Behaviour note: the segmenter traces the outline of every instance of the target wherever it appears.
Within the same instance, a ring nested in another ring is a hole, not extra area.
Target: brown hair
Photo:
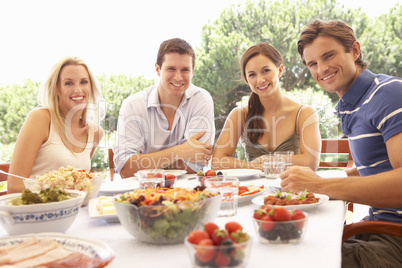
[[[248,112],[245,119],[245,125],[246,127],[255,131],[247,131],[247,137],[251,143],[256,143],[261,136],[263,135],[263,131],[258,131],[264,129],[264,124],[260,116],[264,113],[264,109],[257,94],[253,92],[251,92],[248,103]],[[260,42],[248,48],[243,54],[240,60],[241,75],[244,82],[248,85],[247,75],[246,77],[245,68],[249,60],[254,57],[259,55],[263,55],[267,57],[279,68],[282,63],[283,65],[283,59],[279,51],[272,46],[266,43]]]
[[[325,21],[319,20],[315,20],[307,25],[300,35],[297,45],[298,52],[303,60],[303,64],[307,64],[306,63],[303,57],[303,53],[305,46],[311,44],[317,37],[322,36],[328,36],[333,38],[337,40],[344,48],[347,53],[350,52],[353,44],[357,39],[352,28],[342,21],[338,20]],[[354,62],[358,65],[363,69],[366,69],[368,64],[362,60],[362,54],[361,51],[358,59]]]
[[[174,53],[179,53],[180,55],[187,54],[191,56],[192,58],[192,67],[194,70],[195,62],[195,53],[193,49],[189,43],[182,39],[178,38],[174,38],[165,41],[161,43],[158,53],[156,62],[159,66],[161,69],[165,54],[171,53],[176,52]]]

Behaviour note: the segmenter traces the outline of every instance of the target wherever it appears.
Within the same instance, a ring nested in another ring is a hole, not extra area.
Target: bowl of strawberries
[[[234,221],[225,223],[225,228],[221,228],[216,224],[212,222],[208,222],[204,224],[203,230],[193,230],[185,239],[185,243],[189,257],[193,267],[246,267],[251,249],[251,240],[248,234],[244,232],[242,226],[238,223]]]
[[[253,223],[256,232],[261,242],[266,244],[271,243],[275,244],[292,243],[297,243],[301,241],[306,231],[308,218],[308,214],[299,209],[289,210],[284,207],[273,207],[269,205],[264,205],[255,210],[253,216]]]
[[[205,186],[204,181],[208,178],[225,177],[225,175],[224,173],[220,171],[209,170],[204,172],[202,171],[198,171],[196,176],[201,186]]]

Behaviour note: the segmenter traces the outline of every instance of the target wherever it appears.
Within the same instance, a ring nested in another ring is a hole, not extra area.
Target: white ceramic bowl
[[[29,189],[34,192],[38,192],[47,188],[51,187],[58,186],[62,189],[69,190],[82,190],[80,189],[70,187],[66,188],[66,185],[55,183],[49,183],[39,182],[34,178],[30,178],[25,180],[24,179],[24,184],[27,189]],[[101,176],[94,177],[90,179],[92,183],[92,189],[87,189],[86,194],[87,194],[82,204],[82,206],[87,206],[88,204],[90,199],[95,198],[98,196],[101,186],[102,183],[105,176],[104,174],[99,175]]]
[[[72,190],[66,190],[74,196],[70,199],[58,202],[35,204],[15,206],[8,204],[12,199],[21,196],[21,193],[11,194],[5,195],[0,197],[0,224],[10,235],[14,235],[30,233],[51,232],[60,232],[64,233],[71,225],[74,221],[86,196],[86,193],[82,191]]]

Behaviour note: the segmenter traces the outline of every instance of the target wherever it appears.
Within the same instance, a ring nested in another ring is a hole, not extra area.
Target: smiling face
[[[279,91],[279,79],[282,74],[283,70],[283,66],[282,64],[278,67],[273,63],[271,59],[264,55],[260,54],[253,57],[249,60],[245,66],[245,76],[249,85],[253,92],[254,92],[261,97],[270,95],[275,92]]]
[[[87,71],[85,67],[81,65],[68,65],[63,67],[59,74],[58,91],[59,105],[64,115],[65,115],[74,107],[81,104],[87,103],[89,100],[91,89],[91,84],[89,76]]]
[[[362,71],[362,69],[356,65],[355,61],[360,56],[360,44],[355,40],[349,53],[346,52],[344,47],[334,38],[327,36],[319,36],[310,44],[305,46],[303,53],[303,57],[310,72],[315,81],[324,89],[331,93],[336,92],[340,98],[344,95]]]
[[[190,86],[192,77],[194,73],[192,66],[192,57],[187,54],[174,53],[166,53],[162,65],[163,66],[155,65],[157,73],[160,79],[158,90],[161,100],[169,99],[173,97],[181,98],[189,86]]]

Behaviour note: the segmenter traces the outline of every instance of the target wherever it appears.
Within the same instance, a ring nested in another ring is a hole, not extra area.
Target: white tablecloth
[[[310,212],[307,231],[303,241],[298,244],[268,245],[263,244],[259,241],[252,224],[251,217],[256,206],[250,203],[239,207],[237,216],[217,218],[216,223],[223,228],[226,222],[234,220],[239,222],[253,239],[253,243],[248,267],[252,268],[263,267],[341,267],[341,239],[345,214],[345,203],[341,201],[335,201],[331,200],[317,207],[315,211]],[[184,244],[172,245],[156,245],[143,243],[137,240],[128,233],[120,223],[109,223],[101,219],[91,219],[88,214],[88,208],[84,207],[80,211],[75,221],[67,231],[67,235],[79,236],[99,239],[107,243],[115,252],[115,258],[108,267],[142,267],[146,268],[155,267],[189,268],[191,264]],[[188,180],[189,175],[184,175],[178,179],[178,186],[197,184],[195,180]],[[240,182],[245,184],[259,182],[264,182],[264,179],[254,178],[255,179]],[[0,228],[0,237],[8,236],[4,230]]]

